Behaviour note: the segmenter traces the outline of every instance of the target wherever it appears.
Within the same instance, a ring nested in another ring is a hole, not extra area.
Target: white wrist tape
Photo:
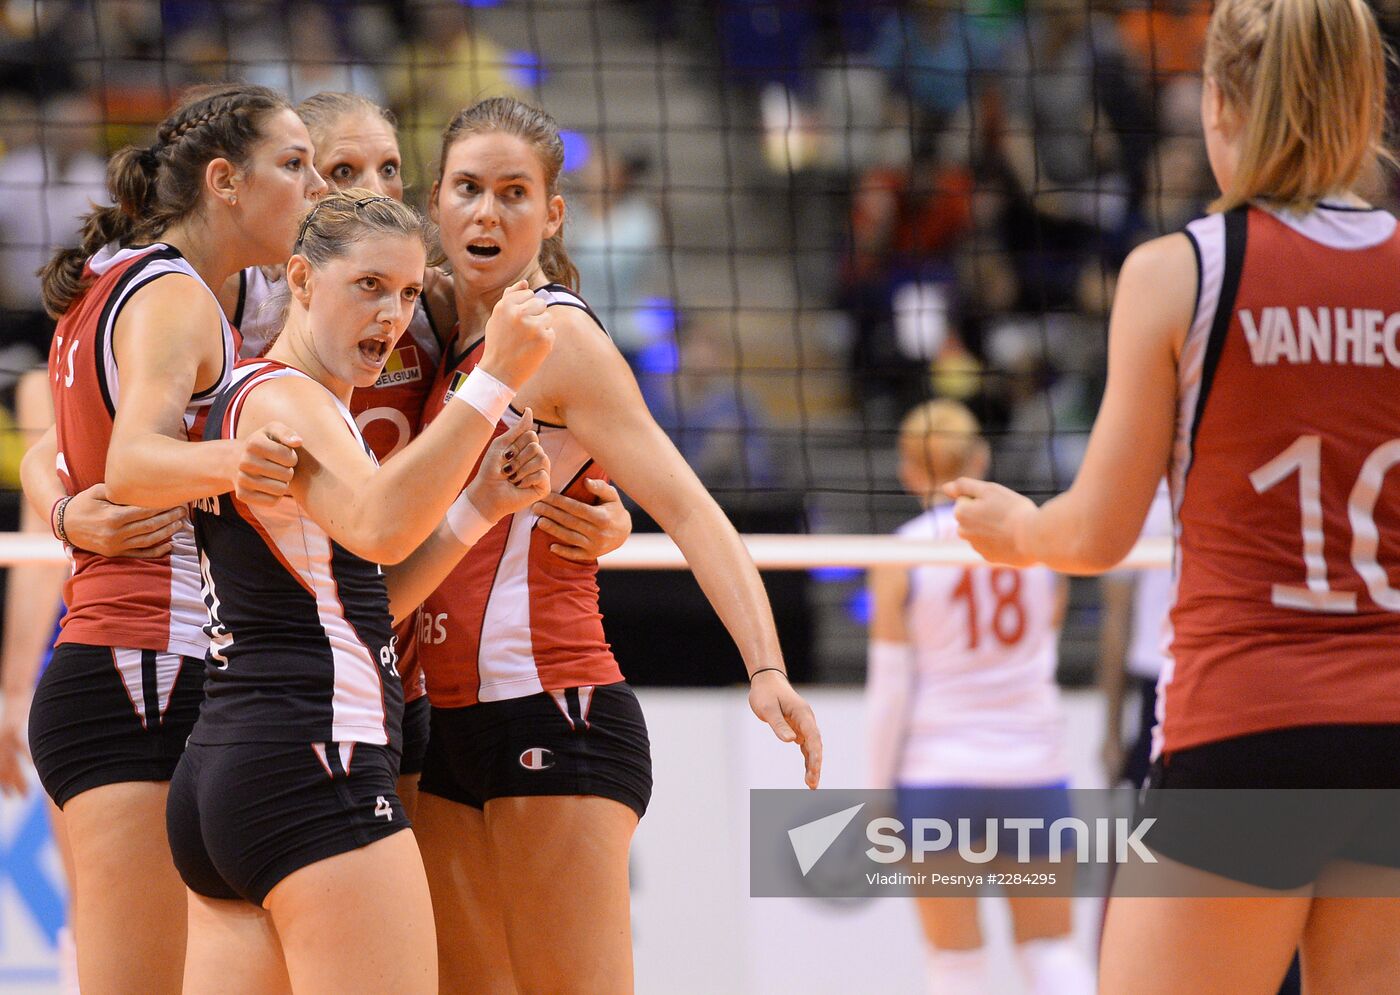
[[[471,547],[489,531],[493,524],[481,515],[464,490],[448,509],[445,519],[452,532],[464,546]]]
[[[506,409],[514,398],[516,391],[508,387],[482,368],[476,366],[467,377],[461,388],[454,392],[453,397],[464,402],[475,409],[493,425],[500,421]]]

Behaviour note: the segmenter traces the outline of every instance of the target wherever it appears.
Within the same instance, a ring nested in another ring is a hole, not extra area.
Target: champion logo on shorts
[[[406,344],[394,350],[386,361],[383,371],[373,387],[379,388],[418,381],[423,378],[416,345]]]
[[[521,766],[528,770],[544,770],[554,766],[555,762],[553,751],[545,748],[530,748],[523,751],[518,758]]]

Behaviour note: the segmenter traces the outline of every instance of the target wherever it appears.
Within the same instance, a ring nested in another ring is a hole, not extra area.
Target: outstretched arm
[[[1106,390],[1079,473],[1069,490],[1040,507],[1000,485],[963,478],[944,488],[957,499],[956,514],[960,534],[989,561],[1022,567],[1039,562],[1066,574],[1102,573],[1121,561],[1137,539],[1154,494],[1168,464],[1176,415],[1176,359],[1192,318],[1197,277],[1194,254],[1185,235],[1175,234],[1146,243],[1132,251],[1120,272],[1110,326],[1109,366]]]
[[[806,761],[806,784],[815,788],[820,777],[821,736],[810,707],[789,684],[767,595],[755,566],[733,526],[647,410],[634,378],[618,351],[581,311],[556,307],[558,334],[554,355],[536,377],[539,394],[553,399],[565,422],[588,452],[652,515],[681,548],[700,585],[739,648],[751,680],[750,703],[756,714],[771,726],[779,739],[800,744]]]

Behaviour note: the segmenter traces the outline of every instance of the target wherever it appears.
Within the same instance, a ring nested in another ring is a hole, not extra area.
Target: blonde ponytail
[[[1300,213],[1312,209],[1322,197],[1350,189],[1376,161],[1394,162],[1384,143],[1386,104],[1386,54],[1373,13],[1363,0],[1219,0],[1207,34],[1205,73],[1221,90],[1226,107],[1240,119],[1242,135],[1239,163],[1229,186],[1210,208],[1221,212],[1258,198]]]

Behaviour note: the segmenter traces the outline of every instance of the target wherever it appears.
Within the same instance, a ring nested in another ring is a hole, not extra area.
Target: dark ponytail
[[[139,228],[137,220],[148,213],[155,195],[155,171],[148,151],[127,147],[116,153],[108,162],[106,182],[116,206],[96,208],[85,217],[78,247],[59,249],[40,271],[43,300],[46,311],[57,320],[84,289],[83,273],[86,261],[103,246],[112,242],[127,242],[137,235]]]
[[[44,307],[55,320],[63,315],[86,287],[83,277],[86,260],[110,242],[126,244],[155,239],[171,225],[194,213],[201,205],[205,166],[215,158],[225,158],[242,167],[262,134],[262,123],[269,113],[291,107],[283,97],[268,88],[243,84],[221,84],[192,90],[157,128],[157,142],[145,149],[127,147],[114,154],[107,167],[107,186],[115,206],[96,208],[85,217],[78,247],[58,250],[40,272]]]

